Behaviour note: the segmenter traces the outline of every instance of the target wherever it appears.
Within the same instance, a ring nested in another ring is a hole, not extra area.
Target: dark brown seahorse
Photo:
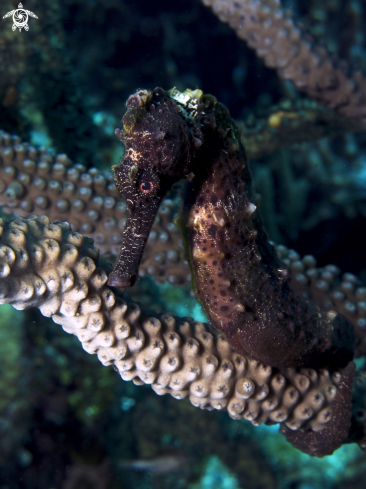
[[[192,272],[194,290],[212,325],[224,333],[235,350],[268,365],[280,369],[288,367],[302,367],[344,369],[352,359],[355,339],[352,327],[343,316],[334,311],[323,312],[316,304],[302,299],[292,291],[286,268],[279,259],[264,230],[259,213],[254,203],[255,198],[248,164],[238,131],[226,108],[212,96],[203,94],[200,90],[180,92],[174,89],[168,92],[158,88],[152,91],[141,90],[128,98],[126,114],[123,119],[124,129],[116,132],[125,146],[125,152],[121,165],[114,167],[116,185],[126,199],[130,215],[127,221],[119,260],[109,279],[109,285],[126,288],[135,282],[145,245],[160,202],[173,183],[189,176],[185,192],[181,224],[186,249]],[[350,396],[354,368],[349,366],[342,396],[349,399],[346,418],[350,420]],[[317,441],[315,433],[305,440],[305,445],[316,445]],[[345,410],[344,403],[338,403],[343,414]]]
[[[117,134],[126,147],[122,163],[114,168],[116,185],[126,199],[130,215],[126,225],[120,258],[116,267],[109,278],[109,285],[126,288],[131,286],[136,280],[144,248],[160,202],[174,182],[191,175],[184,199],[184,234],[194,277],[194,286],[197,296],[213,326],[226,334],[234,349],[273,367],[345,367],[353,357],[354,336],[352,327],[339,313],[322,311],[317,305],[301,299],[290,288],[286,269],[277,257],[274,248],[269,242],[255,204],[250,171],[237,129],[226,108],[212,96],[204,95],[198,90],[192,92],[164,91],[158,88],[151,92],[142,90],[128,98],[123,131],[117,130]]]

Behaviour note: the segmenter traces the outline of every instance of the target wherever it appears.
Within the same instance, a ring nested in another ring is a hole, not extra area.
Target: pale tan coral
[[[317,372],[312,369],[288,369],[278,371],[236,353],[230,347],[224,336],[215,332],[208,326],[188,318],[177,318],[168,313],[153,315],[136,304],[127,302],[106,285],[108,265],[98,261],[98,251],[89,239],[72,231],[67,223],[50,224],[48,217],[33,216],[27,219],[19,218],[7,224],[1,221],[0,260],[1,275],[0,284],[0,303],[11,303],[17,310],[37,306],[43,315],[50,317],[67,332],[76,335],[88,353],[96,353],[103,365],[114,365],[124,380],[132,380],[137,384],[150,384],[157,394],[168,393],[178,399],[189,398],[193,405],[208,409],[227,410],[234,419],[248,418],[254,425],[284,423],[293,430],[301,428],[320,431],[331,418],[332,405],[341,377],[341,372],[331,373],[325,369]]]
[[[222,22],[227,22],[235,31],[238,37],[246,41],[251,48],[255,49],[258,56],[263,58],[267,67],[276,68],[280,77],[293,82],[298,90],[304,91],[311,97],[318,100],[327,107],[335,110],[340,114],[355,120],[365,127],[366,123],[366,79],[360,72],[356,72],[350,77],[342,65],[334,63],[326,49],[316,45],[295,23],[289,10],[282,10],[280,0],[202,0],[204,5],[211,6],[214,12]]]

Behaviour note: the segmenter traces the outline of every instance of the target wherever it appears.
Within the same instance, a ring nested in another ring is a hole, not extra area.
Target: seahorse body
[[[255,198],[245,152],[237,130],[226,108],[212,99],[211,107],[204,107],[205,118],[211,110],[216,124],[202,125],[204,143],[196,155],[192,166],[195,177],[189,185],[185,198],[185,203],[188,233],[188,248],[191,258],[197,296],[212,324],[218,329],[225,332],[234,348],[273,367],[306,366],[319,367],[326,366],[346,366],[353,356],[354,336],[352,327],[343,316],[335,312],[324,312],[315,304],[303,300],[291,290],[286,268],[279,260],[264,230],[259,213],[254,203]]]
[[[344,317],[334,311],[324,312],[316,304],[303,300],[291,289],[285,266],[280,262],[264,230],[259,213],[254,203],[255,197],[245,153],[238,131],[226,108],[212,96],[203,94],[200,90],[180,92],[174,89],[168,92],[156,88],[153,92],[139,91],[128,99],[123,131],[117,133],[127,148],[120,166],[114,168],[117,187],[126,198],[130,214],[126,226],[120,260],[109,279],[109,285],[128,287],[136,280],[138,267],[151,226],[161,200],[175,181],[190,176],[185,192],[183,210],[180,220],[187,256],[191,266],[194,290],[213,326],[224,333],[232,347],[240,353],[280,370],[290,367],[344,369],[344,379],[340,393],[333,405],[334,412],[326,436],[311,431],[293,436],[286,431],[285,436],[301,450],[321,456],[335,450],[347,436],[350,424],[352,387],[354,368],[352,362],[355,338],[352,327]]]

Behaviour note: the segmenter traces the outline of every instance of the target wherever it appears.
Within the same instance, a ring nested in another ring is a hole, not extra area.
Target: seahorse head
[[[123,118],[123,130],[116,129],[115,133],[125,146],[125,152],[121,163],[113,168],[116,185],[121,194],[125,197],[130,215],[125,228],[120,258],[116,268],[109,277],[109,285],[120,287],[128,287],[134,284],[137,277],[137,271],[150,230],[155,218],[160,202],[174,183],[188,175],[192,158],[192,134],[181,113],[181,106],[164,91],[159,87],[152,91],[140,90],[129,97],[127,101],[127,111]]]

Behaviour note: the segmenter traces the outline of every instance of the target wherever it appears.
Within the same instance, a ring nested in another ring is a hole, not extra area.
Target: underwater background
[[[365,487],[366,457],[357,445],[346,445],[324,459],[315,459],[294,449],[278,432],[278,427],[255,427],[246,421],[234,421],[224,412],[206,412],[167,396],[158,397],[149,387],[122,381],[112,367],[102,367],[96,357],[83,352],[79,342],[36,310],[16,311],[10,306],[0,306],[0,489],[123,489],[127,488],[252,489],[327,489]],[[23,7],[35,13],[39,19],[29,18],[29,31],[12,30],[12,20],[1,18],[16,7],[17,1],[0,0],[0,129],[56,153],[66,153],[76,163],[107,170],[120,159],[124,150],[114,134],[124,112],[126,98],[138,88],[198,88],[212,94],[229,108],[231,115],[251,129],[276,106],[278,111],[302,105],[305,99],[290,82],[281,81],[234,32],[198,0],[136,0],[129,2],[122,0],[26,0]],[[270,238],[303,254],[313,254],[319,266],[334,264],[344,272],[356,274],[360,283],[366,284],[365,224],[366,220],[366,134],[346,134],[293,144],[273,152],[258,151],[251,163],[255,188],[261,196],[260,208]],[[295,0],[283,2],[318,42],[366,73],[366,3],[356,0]],[[179,287],[168,282],[158,285],[152,269],[131,290],[131,297],[147,306],[204,321],[204,317],[188,286]]]

